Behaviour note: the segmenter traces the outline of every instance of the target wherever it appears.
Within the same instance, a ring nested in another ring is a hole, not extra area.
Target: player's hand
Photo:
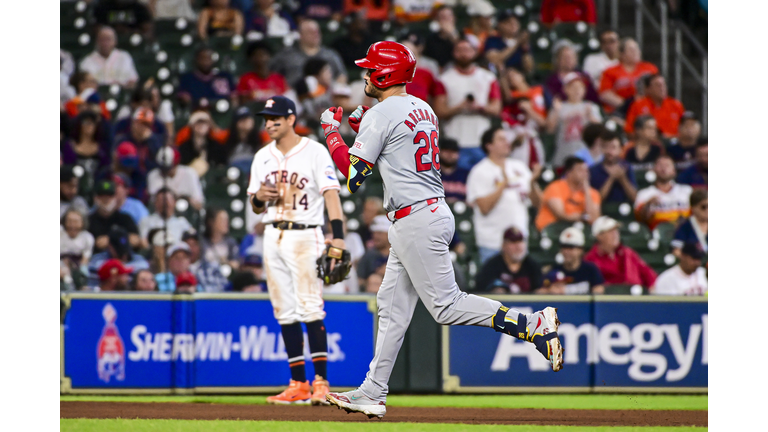
[[[346,249],[345,245],[345,241],[342,239],[333,239],[329,242],[332,247],[334,247],[345,250]],[[330,267],[331,271],[339,261],[339,260],[334,259],[331,263],[331,269]]]
[[[326,139],[327,139],[330,134],[334,132],[338,132],[338,128],[340,127],[343,114],[343,107],[331,107],[322,113],[321,118],[321,123]]]
[[[262,182],[260,189],[256,193],[256,198],[260,201],[264,202],[268,202],[279,198],[279,194],[277,188],[273,185],[268,185]]]
[[[357,109],[349,116],[348,123],[355,133],[358,133],[359,129],[360,123],[364,114],[370,109],[368,106],[358,105]]]

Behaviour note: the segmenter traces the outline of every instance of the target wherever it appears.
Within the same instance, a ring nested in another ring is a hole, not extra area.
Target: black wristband
[[[335,219],[330,221],[333,235],[333,239],[343,239],[344,237],[343,227],[343,223],[341,219]]]
[[[255,194],[253,195],[252,196],[252,202],[255,207],[258,208],[264,207],[265,203],[265,202],[258,200]]]

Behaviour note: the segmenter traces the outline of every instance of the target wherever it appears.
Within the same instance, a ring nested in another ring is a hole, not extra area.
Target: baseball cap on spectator
[[[120,165],[126,168],[136,168],[138,165],[138,153],[135,145],[128,141],[122,141],[118,146],[116,150],[117,158]]]
[[[66,166],[61,166],[60,171],[60,183],[69,183],[72,179],[76,177],[72,166],[68,166],[64,165]]]
[[[109,244],[114,250],[117,256],[120,257],[127,256],[130,252],[130,245],[128,236],[128,232],[124,229],[115,227],[108,233]]]
[[[681,253],[690,257],[694,259],[702,259],[704,255],[703,251],[702,251],[697,243],[686,242],[681,249]]]
[[[115,196],[115,184],[110,180],[101,180],[96,183],[94,192],[95,196]]]
[[[209,113],[205,111],[195,111],[190,117],[188,123],[189,125],[193,125],[201,121],[210,122],[212,121],[211,117]]]
[[[252,118],[253,114],[251,110],[246,106],[241,106],[236,110],[234,114],[234,118],[235,122],[236,122],[245,118]]]
[[[263,261],[261,256],[256,254],[248,254],[243,260],[243,265],[246,266],[253,266],[260,267],[263,265]]]
[[[518,228],[514,227],[509,227],[504,231],[503,238],[505,241],[514,242],[520,242],[525,240],[525,236],[523,234]]]
[[[572,82],[577,80],[581,80],[581,76],[578,73],[574,72],[569,72],[562,78],[563,86],[566,86]]]
[[[440,138],[438,144],[440,152],[441,151],[447,150],[452,151],[460,151],[459,146],[457,141],[453,139],[449,138]]]
[[[512,17],[518,18],[514,12],[513,9],[502,9],[498,14],[497,18],[497,22],[502,22]]]
[[[620,226],[618,222],[608,216],[599,216],[592,225],[592,233],[595,237],[600,234],[611,230]]]
[[[422,46],[425,42],[424,38],[417,32],[410,31],[400,37],[399,42],[410,42],[417,46]]]
[[[369,228],[370,232],[388,232],[391,225],[391,223],[388,218],[384,215],[375,216]]]
[[[180,163],[180,153],[175,147],[165,146],[158,151],[156,157],[156,161],[160,167],[168,169],[174,167]]]
[[[133,115],[133,120],[151,126],[154,121],[154,114],[152,110],[142,107],[136,110]]]
[[[169,247],[167,251],[167,256],[168,258],[172,257],[175,253],[181,251],[185,252],[189,255],[191,255],[191,250],[188,244],[184,242],[178,242]]]
[[[283,96],[274,96],[265,102],[264,109],[257,114],[259,115],[286,116],[296,114],[296,108],[293,101]]]
[[[122,173],[117,173],[113,175],[112,179],[116,186],[121,186],[126,188],[130,188],[132,187],[132,183],[130,179],[126,174]]]
[[[496,10],[492,4],[486,1],[476,1],[467,6],[466,12],[470,16],[476,16],[489,17],[493,16],[496,12]]]
[[[689,120],[698,120],[698,118],[694,112],[692,111],[686,111],[682,114],[680,122],[681,120],[681,122]]]
[[[577,247],[584,247],[585,243],[585,238],[583,233],[580,229],[573,227],[569,227],[562,232],[559,238],[559,242],[562,248],[564,246]]]
[[[176,286],[185,285],[189,285],[196,286],[197,282],[196,278],[194,274],[190,272],[183,272],[178,274],[176,278]]]
[[[198,233],[194,230],[188,230],[190,231],[186,231],[182,234],[182,238],[181,240],[185,242],[190,239],[199,240],[199,238]]]
[[[552,270],[544,276],[543,283],[544,287],[549,286],[555,283],[562,282],[566,281],[566,276],[564,272],[559,270]]]
[[[133,269],[129,267],[124,266],[120,260],[116,259],[109,259],[103,263],[97,272],[100,280],[104,281],[115,275],[121,275],[128,274],[132,273]]]

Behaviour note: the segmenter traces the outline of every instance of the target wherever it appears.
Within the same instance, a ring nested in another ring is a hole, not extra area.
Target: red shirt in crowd
[[[647,265],[634,250],[622,244],[617,249],[612,257],[600,250],[596,243],[589,252],[585,255],[584,260],[594,263],[600,270],[605,280],[605,284],[629,284],[633,285],[637,284],[647,287],[654,286],[657,275],[653,269]]]
[[[541,8],[541,21],[545,24],[552,24],[558,22],[574,22],[583,21],[592,24],[596,24],[596,10],[594,0],[543,0]]]
[[[636,83],[641,77],[658,73],[658,68],[651,63],[642,61],[635,66],[633,71],[627,71],[621,63],[607,69],[603,73],[600,84],[599,93],[609,90],[611,90],[624,99],[632,97],[636,94]],[[607,109],[612,112],[612,107]]]
[[[684,108],[681,102],[671,97],[664,99],[661,105],[656,105],[649,97],[643,97],[635,100],[629,109],[626,119],[626,124],[625,129],[628,134],[634,133],[634,123],[638,116],[649,115],[654,117],[657,123],[657,127],[667,139],[678,135],[678,128],[680,120],[684,112]]]
[[[236,90],[239,95],[243,96],[250,101],[264,101],[275,95],[282,95],[288,90],[288,86],[284,77],[277,73],[272,73],[265,79],[260,77],[254,71],[243,74],[238,83]]]
[[[421,68],[417,68],[412,82],[406,84],[406,89],[407,93],[421,99],[426,102],[430,103],[430,99],[446,93],[445,88],[443,85],[429,70]]]

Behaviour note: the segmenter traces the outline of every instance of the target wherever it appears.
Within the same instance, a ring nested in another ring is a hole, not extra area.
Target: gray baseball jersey
[[[387,211],[396,210],[426,199],[444,197],[444,191],[440,175],[438,140],[439,135],[438,120],[429,104],[414,96],[391,96],[368,110],[363,117],[356,140],[348,153],[374,165],[381,174],[384,185],[384,203]]]

